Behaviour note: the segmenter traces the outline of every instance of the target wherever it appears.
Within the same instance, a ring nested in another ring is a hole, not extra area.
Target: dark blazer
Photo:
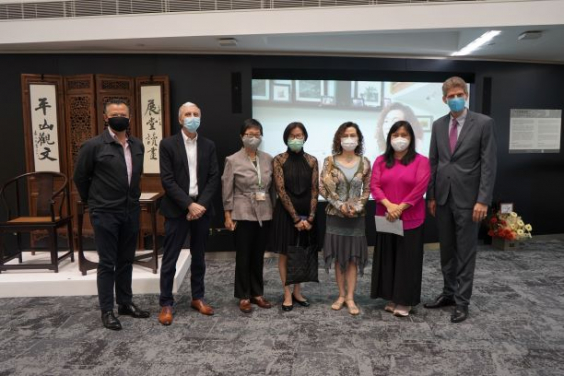
[[[478,202],[489,206],[492,200],[497,164],[497,148],[494,130],[495,125],[494,120],[487,116],[468,110],[465,122],[461,131],[454,151],[451,156],[449,137],[450,114],[442,117],[435,121],[433,125],[429,157],[431,168],[431,178],[427,193],[427,199],[435,199],[438,205],[444,205],[451,194],[457,207],[471,209]]]
[[[132,158],[132,173],[131,182],[128,183],[127,167],[125,160],[123,146],[110,135],[109,131],[105,130],[99,135],[88,140],[81,145],[75,166],[73,179],[82,201],[88,203],[90,211],[121,212],[125,209],[132,210],[139,205],[141,175],[143,170],[144,154],[144,146],[141,140],[130,136],[128,140]]]
[[[198,195],[197,199],[193,200],[189,195],[190,180],[189,175],[189,169],[185,145],[181,131],[176,134],[162,140],[159,147],[161,183],[166,193],[160,204],[160,213],[167,218],[176,218],[182,216],[186,216],[188,207],[194,201],[203,206],[210,215],[214,215],[213,197],[219,189],[220,181],[215,145],[213,141],[199,135],[197,141],[197,161]]]

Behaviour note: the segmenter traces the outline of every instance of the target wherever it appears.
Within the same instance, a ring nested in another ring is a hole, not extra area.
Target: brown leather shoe
[[[213,315],[214,311],[212,307],[204,302],[202,299],[196,299],[191,301],[191,307],[196,310],[205,315]]]
[[[252,308],[250,300],[246,299],[241,299],[239,305],[239,309],[244,313],[250,313],[252,312]]]
[[[164,306],[162,308],[158,318],[159,322],[163,325],[169,325],[172,323],[173,319],[173,310],[172,306]]]
[[[261,308],[263,308],[268,309],[272,307],[272,304],[264,298],[261,296],[257,297],[252,297],[250,300],[250,302],[257,305]]]

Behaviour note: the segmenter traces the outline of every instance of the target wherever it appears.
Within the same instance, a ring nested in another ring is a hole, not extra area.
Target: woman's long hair
[[[357,155],[362,155],[364,151],[364,139],[361,131],[359,127],[356,123],[352,122],[346,122],[341,124],[337,130],[334,136],[332,150],[332,154],[335,155],[341,154],[343,151],[341,144],[341,139],[347,128],[351,127],[355,128],[358,135],[358,145],[353,152]]]
[[[421,125],[415,114],[412,109],[408,106],[398,102],[394,102],[385,107],[382,111],[378,119],[376,130],[376,137],[379,149],[380,150],[385,150],[385,146],[386,140],[383,131],[385,118],[387,117],[388,113],[394,110],[398,110],[402,112],[404,116],[404,120],[410,123],[413,129],[417,139],[423,139],[424,133]]]
[[[401,164],[406,165],[410,164],[414,160],[416,156],[415,143],[415,137],[413,129],[410,123],[406,121],[398,121],[393,124],[387,136],[386,143],[386,150],[384,154],[384,158],[386,162],[386,168],[392,168],[396,161],[395,156],[394,158],[395,151],[391,145],[391,135],[403,127],[409,133],[410,137],[410,143],[408,147],[407,152],[400,161]]]

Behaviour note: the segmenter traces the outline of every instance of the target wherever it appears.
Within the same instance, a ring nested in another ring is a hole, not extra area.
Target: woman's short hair
[[[299,128],[302,132],[304,135],[304,140],[305,142],[308,138],[308,134],[306,129],[302,122],[293,122],[289,124],[288,125],[284,131],[283,136],[284,143],[287,145],[288,139],[290,135],[290,134],[294,129]]]
[[[250,118],[251,119],[246,119],[240,129],[240,136],[244,136],[248,129],[252,128],[256,128],[260,130],[260,134],[262,137],[263,133],[263,128],[260,122],[257,120]]]
[[[341,124],[337,130],[334,136],[333,141],[332,151],[333,155],[341,154],[343,151],[341,144],[341,140],[347,128],[351,127],[355,129],[358,135],[358,145],[353,152],[358,155],[362,155],[364,151],[364,139],[361,131],[359,127],[356,123],[352,122],[346,122]]]

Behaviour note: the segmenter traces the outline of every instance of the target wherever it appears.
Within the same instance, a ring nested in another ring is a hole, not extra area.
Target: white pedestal
[[[71,262],[69,258],[59,264],[59,272],[38,269],[34,270],[17,270],[3,271],[0,275],[0,298],[17,297],[73,296],[84,295],[97,295],[96,274],[96,269],[88,271],[87,276],[82,276],[78,266],[78,256],[75,251],[75,262]],[[159,285],[161,258],[159,258],[159,269],[157,274],[153,274],[151,269],[133,264],[132,288],[134,294],[158,294],[160,290]],[[182,283],[189,269],[191,259],[189,250],[182,250],[177,263],[176,271],[173,288],[173,292],[177,293],[178,289]],[[49,262],[49,252],[37,252],[33,256],[29,253],[24,253],[24,263],[42,263]],[[98,262],[97,252],[86,252],[86,256],[89,260]],[[18,264],[18,259],[12,260],[7,264]]]

